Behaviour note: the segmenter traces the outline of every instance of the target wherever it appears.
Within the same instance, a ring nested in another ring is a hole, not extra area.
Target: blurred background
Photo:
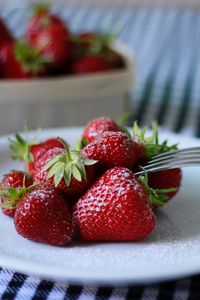
[[[0,80],[0,130],[1,134],[23,129],[24,118],[28,119],[31,128],[42,127],[81,125],[86,121],[101,114],[107,114],[116,117],[127,110],[130,114],[128,120],[129,125],[136,119],[141,124],[147,124],[152,120],[158,120],[159,124],[166,129],[190,135],[200,136],[200,5],[200,1],[194,0],[187,1],[183,0],[170,1],[160,0],[139,1],[123,0],[118,1],[76,0],[72,1],[51,1],[51,11],[57,15],[63,20],[73,33],[96,31],[101,32],[111,32],[121,27],[117,40],[125,46],[128,57],[128,69],[113,78],[107,78],[98,85],[99,78],[87,81],[86,85],[81,86],[77,77],[77,83],[66,81],[66,90],[61,89],[60,93],[65,95],[59,99],[59,89],[55,88],[56,92],[53,96],[55,101],[37,99],[39,91],[36,85],[23,90],[23,97],[16,96],[19,92],[16,83],[12,86],[5,80]],[[0,16],[17,38],[24,36],[31,14],[31,6],[34,1],[6,1],[0,0]],[[79,91],[78,101],[69,100],[71,93],[70,86],[76,84],[72,87]],[[49,90],[49,95],[51,99],[53,82],[45,86],[46,93],[44,97],[46,99]],[[92,89],[90,95],[85,95],[85,102],[81,102],[81,95],[87,89]],[[108,85],[114,88],[107,95]],[[98,94],[105,88],[105,92],[98,98]],[[23,85],[20,80],[19,84]]]

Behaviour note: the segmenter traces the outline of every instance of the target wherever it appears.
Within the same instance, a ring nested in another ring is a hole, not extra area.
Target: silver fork
[[[163,170],[172,169],[179,167],[196,166],[200,166],[200,147],[190,147],[192,148],[187,148],[176,150],[172,150],[152,157],[146,165],[142,167],[142,170],[134,174],[139,175],[140,175],[144,173],[145,172],[149,173]]]

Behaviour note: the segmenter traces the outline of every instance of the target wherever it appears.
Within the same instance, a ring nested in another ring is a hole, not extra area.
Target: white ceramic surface
[[[36,275],[45,278],[79,284],[121,285],[154,282],[158,280],[166,280],[186,276],[200,272],[200,200],[199,196],[200,190],[199,180],[200,174],[200,168],[185,168],[183,172],[183,180],[181,190],[171,203],[166,207],[157,211],[157,228],[150,237],[139,242],[127,243],[111,243],[75,244],[69,247],[63,248],[53,247],[33,242],[23,238],[18,235],[14,228],[12,219],[0,214],[0,265],[24,273]],[[0,176],[10,169],[19,167],[16,162],[13,164],[8,157],[8,138],[3,136],[0,140]],[[52,136],[61,136],[67,139],[72,144],[80,134],[80,129],[74,128],[45,130],[40,137],[45,138]],[[171,143],[180,142],[180,147],[200,145],[200,141],[196,139],[167,133],[163,133],[162,138],[168,137]]]

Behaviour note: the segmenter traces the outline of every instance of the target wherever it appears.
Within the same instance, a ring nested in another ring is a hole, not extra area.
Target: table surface
[[[200,91],[200,44],[199,40],[200,24],[200,12],[192,10],[182,11],[172,9],[167,11],[159,9],[149,11],[145,9],[123,10],[99,10],[95,8],[85,9],[70,8],[63,11],[55,8],[70,24],[74,31],[79,31],[84,23],[84,29],[97,29],[112,28],[121,21],[127,23],[120,37],[123,42],[127,42],[132,48],[136,58],[138,69],[137,85],[132,95],[133,101],[132,119],[138,119],[141,123],[145,123],[152,119],[157,119],[161,125],[173,131],[195,136],[200,136],[200,103],[199,99]],[[17,273],[11,270],[0,269],[0,299],[17,299],[21,300],[38,299],[58,300],[63,299],[106,299],[161,300],[166,299],[191,300],[200,298],[200,275],[184,279],[146,286],[139,286],[122,288],[114,287],[101,287],[75,286],[47,281]],[[19,28],[15,34],[19,36],[23,33],[27,20],[27,14],[12,7],[1,11],[2,16],[6,19],[11,29]]]

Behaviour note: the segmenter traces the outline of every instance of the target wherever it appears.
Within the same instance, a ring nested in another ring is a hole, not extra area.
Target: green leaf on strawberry
[[[157,122],[153,121],[151,127],[152,133],[153,134],[146,137],[147,132],[148,128],[146,127],[140,129],[137,123],[138,122],[134,122],[133,129],[133,134],[136,139],[141,143],[145,146],[144,147],[147,158],[150,158],[161,153],[167,152],[171,150],[175,150],[178,149],[177,146],[177,144],[174,144],[169,146],[167,140],[165,140],[162,142],[159,141],[158,128]]]
[[[51,61],[50,59],[46,57],[41,55],[39,50],[34,49],[29,43],[21,41],[17,41],[19,42],[16,42],[14,50],[16,60],[21,63],[24,71],[27,72],[31,71],[33,74],[37,74],[41,72],[45,71],[45,65],[51,63]]]
[[[166,194],[164,193],[171,193],[176,191],[177,190],[176,188],[160,189],[154,189],[149,187],[148,182],[148,176],[146,172],[145,171],[144,175],[140,176],[139,179],[140,181],[143,185],[148,195],[150,203],[153,206],[160,207],[164,206],[165,202],[168,198]]]
[[[40,129],[37,130],[36,135],[34,139],[30,141],[28,137],[28,127],[26,122],[25,127],[25,137],[23,137],[18,133],[15,134],[15,138],[13,139],[11,138],[9,139],[10,143],[10,147],[9,145],[11,157],[14,160],[24,161],[26,164],[26,171],[29,172],[29,163],[34,161],[32,153],[30,151],[31,146],[39,144],[38,137],[40,130]]]
[[[28,187],[25,186],[17,188],[9,187],[6,186],[2,184],[0,184],[0,196],[8,200],[0,205],[2,206],[0,207],[5,208],[13,209],[17,206],[16,205],[25,194],[37,186],[37,184],[32,185]]]
[[[48,161],[43,170],[44,171],[48,171],[46,179],[50,179],[52,176],[54,179],[54,183],[55,187],[57,187],[63,178],[68,187],[70,183],[73,176],[77,181],[81,182],[83,180],[87,181],[86,168],[86,166],[94,165],[98,161],[90,159],[82,155],[81,151],[73,150],[69,150],[68,145],[65,144],[65,151],[61,154],[54,157]]]

